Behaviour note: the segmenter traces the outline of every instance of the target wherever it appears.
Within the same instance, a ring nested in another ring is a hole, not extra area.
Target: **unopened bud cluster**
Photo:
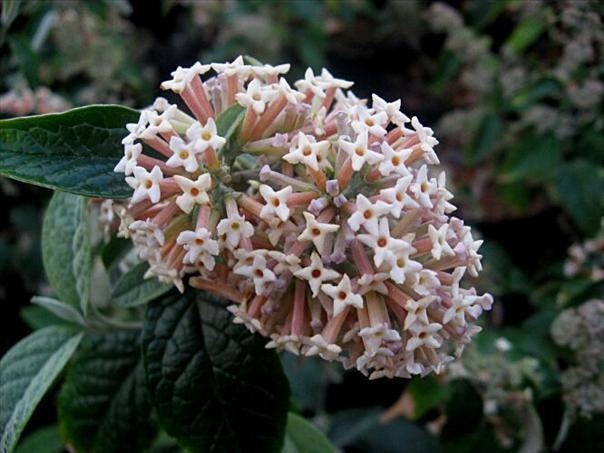
[[[179,94],[190,114],[158,97],[151,108],[142,112],[138,123],[128,125],[129,134],[123,141],[126,152],[114,170],[124,173],[133,193],[128,205],[118,209],[121,235],[132,238],[141,258],[150,263],[148,275],[173,283],[182,291],[185,284],[229,298],[234,320],[270,338],[267,346],[343,362],[345,367],[355,367],[371,377],[404,377],[438,371],[481,329],[474,323],[483,310],[491,309],[492,297],[460,286],[465,273],[475,277],[481,269],[480,244],[463,221],[450,215],[455,209],[445,185],[445,173],[433,177],[428,168],[439,161],[433,149],[437,142],[431,129],[400,112],[401,101],[387,102],[374,94],[370,105],[347,90],[353,83],[333,77],[325,68],[316,76],[310,68],[292,87],[282,76],[290,66],[247,65],[241,57],[230,63],[179,67],[161,87]]]

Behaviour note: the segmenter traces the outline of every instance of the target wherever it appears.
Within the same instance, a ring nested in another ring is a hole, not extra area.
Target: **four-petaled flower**
[[[334,304],[333,309],[334,316],[338,316],[347,306],[352,306],[358,308],[363,308],[363,297],[353,292],[350,278],[345,274],[338,285],[336,286],[329,284],[321,284],[321,290],[333,299]]]
[[[133,177],[126,177],[126,183],[135,190],[131,198],[131,204],[135,204],[148,198],[153,204],[159,202],[161,195],[160,183],[163,179],[163,174],[158,166],[154,166],[150,173],[145,168],[137,166],[133,170]]]

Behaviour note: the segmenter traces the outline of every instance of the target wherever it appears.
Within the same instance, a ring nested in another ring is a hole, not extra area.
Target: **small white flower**
[[[384,156],[381,154],[373,151],[368,148],[368,131],[364,131],[359,134],[354,142],[350,142],[342,138],[339,141],[340,148],[350,156],[352,160],[352,166],[353,170],[358,171],[362,168],[365,163],[372,165],[383,160]]]
[[[386,189],[382,189],[380,192],[381,198],[390,205],[390,212],[394,217],[399,218],[404,208],[409,208],[414,209],[419,207],[419,204],[411,197],[407,194],[407,190],[413,178],[412,174],[407,176],[404,176],[398,179],[396,183],[393,187]]]
[[[342,350],[338,345],[334,344],[329,344],[321,334],[317,334],[309,339],[310,347],[306,350],[305,355],[308,356],[318,355],[325,360],[332,361],[338,357]]]
[[[410,119],[400,111],[401,103],[400,99],[389,103],[377,95],[372,93],[372,106],[376,111],[381,112],[385,112],[391,122],[399,126],[410,121]]]
[[[327,234],[336,232],[339,228],[339,225],[334,224],[322,223],[317,222],[315,216],[305,211],[303,214],[306,221],[306,226],[302,233],[298,236],[298,240],[303,241],[312,241],[318,252],[322,254]]]
[[[284,96],[289,104],[293,105],[297,105],[305,99],[305,94],[298,91],[292,88],[289,84],[286,79],[280,77],[279,84],[274,87],[279,92],[280,96]]]
[[[363,297],[353,292],[352,289],[350,278],[345,274],[338,285],[336,286],[329,284],[321,284],[321,290],[333,299],[334,305],[334,310],[333,315],[336,316],[342,312],[346,306],[353,306],[357,308],[363,308]]]
[[[378,234],[359,234],[357,237],[360,241],[369,247],[373,250],[373,258],[375,266],[379,267],[385,262],[391,262],[396,258],[395,253],[399,250],[404,250],[408,251],[411,249],[411,245],[407,242],[403,240],[390,237],[390,231],[387,217],[382,217],[379,222]]]
[[[290,215],[290,210],[287,205],[287,201],[293,190],[291,186],[288,186],[278,191],[274,191],[270,186],[264,184],[259,186],[259,191],[266,203],[262,208],[260,213],[260,217],[265,220],[269,221],[276,216],[282,221],[284,222],[288,220]]]
[[[431,223],[428,227],[428,231],[432,244],[431,253],[435,260],[440,260],[442,255],[455,256],[455,253],[453,249],[447,241],[448,235],[448,224],[443,224],[440,228],[436,229]]]
[[[430,323],[428,324],[415,324],[412,330],[413,336],[407,341],[406,348],[407,351],[413,351],[422,346],[427,346],[431,348],[439,348],[441,344],[440,336],[434,335],[443,328],[439,323]]]
[[[135,144],[126,144],[124,147],[124,155],[115,167],[113,172],[120,172],[125,173],[126,176],[131,175],[134,169],[138,164],[137,162],[138,158],[142,151],[142,146],[139,142]]]
[[[203,126],[197,121],[192,124],[186,131],[186,136],[193,145],[194,149],[198,152],[202,152],[210,147],[217,151],[225,144],[226,140],[217,134],[217,128],[213,118],[209,118],[206,124]]]
[[[302,163],[307,166],[316,171],[318,171],[322,165],[320,163],[329,165],[327,159],[327,155],[330,145],[329,141],[324,140],[319,142],[314,142],[314,137],[309,137],[313,140],[311,141],[308,136],[301,132],[299,132],[297,138],[297,142],[296,146],[291,146],[288,154],[285,155],[281,158],[292,164]]]
[[[417,281],[413,283],[413,288],[419,295],[425,296],[433,292],[434,289],[440,287],[440,282],[437,276],[436,272],[428,269],[424,269],[419,272],[417,276]]]
[[[184,285],[179,273],[176,269],[168,267],[165,263],[161,262],[152,263],[149,268],[144,275],[144,278],[147,279],[153,277],[157,278],[161,282],[173,285],[182,293],[184,292]]]
[[[176,93],[182,92],[193,79],[196,76],[204,74],[211,69],[211,65],[203,65],[197,61],[194,65],[189,68],[184,68],[179,66],[176,70],[171,73],[172,79],[161,83],[161,88],[164,90],[171,90]]]
[[[191,173],[197,171],[199,168],[199,163],[197,157],[197,151],[194,146],[194,142],[186,144],[179,136],[173,136],[170,140],[169,144],[174,154],[166,161],[166,165],[170,167],[184,167],[186,171]]]
[[[281,252],[274,250],[268,251],[268,256],[273,259],[277,261],[277,263],[273,269],[273,270],[276,275],[280,275],[287,271],[291,273],[294,273],[300,269],[300,259],[297,255],[291,254],[285,254]]]
[[[428,180],[427,171],[427,165],[422,165],[417,174],[414,182],[410,184],[409,189],[415,196],[415,198],[421,206],[428,209],[432,209],[433,205],[430,196],[436,189],[435,181]]]
[[[358,231],[361,225],[369,233],[375,235],[379,235],[378,220],[379,218],[387,213],[390,207],[384,203],[379,203],[374,204],[362,194],[358,194],[356,200],[356,210],[348,220],[348,224],[352,229],[354,231]]]
[[[131,203],[135,204],[148,198],[152,203],[158,203],[161,198],[161,194],[160,183],[163,179],[163,174],[158,166],[154,166],[150,173],[145,168],[137,166],[133,170],[133,177],[126,177],[126,181],[129,186],[134,189],[134,192],[131,199]]]
[[[439,164],[439,160],[436,154],[432,148],[439,143],[438,140],[433,137],[433,131],[431,128],[425,127],[421,124],[416,116],[414,116],[411,121],[411,123],[417,134],[418,139],[420,142],[420,147],[424,152],[424,158],[428,164]]]
[[[404,284],[409,275],[412,276],[411,280],[414,280],[415,274],[421,270],[422,266],[420,263],[409,258],[410,253],[408,250],[400,249],[395,255],[395,259],[393,259],[391,263],[390,276],[395,283]]]
[[[307,280],[312,292],[312,297],[318,297],[319,291],[322,284],[326,281],[330,281],[340,277],[341,274],[329,268],[325,268],[319,255],[315,251],[311,255],[311,261],[310,265],[295,272],[294,275],[299,278]]]
[[[427,296],[416,301],[412,299],[407,300],[405,307],[407,314],[404,325],[404,329],[407,330],[413,325],[418,323],[423,324],[429,324],[429,318],[427,313],[427,309],[433,302],[437,300],[437,296]]]
[[[365,132],[375,137],[382,138],[387,132],[384,126],[388,123],[388,117],[385,112],[371,113],[371,110],[359,105],[356,105],[353,115],[357,117],[351,124],[354,131],[358,134]]]
[[[444,312],[442,321],[444,325],[454,320],[457,325],[462,326],[466,326],[466,315],[471,309],[472,303],[472,299],[464,296],[459,290],[458,285],[454,285],[452,289],[452,295],[451,306]]]
[[[263,78],[267,78],[271,76],[275,77],[280,75],[289,72],[291,65],[288,63],[274,66],[267,64],[260,66],[250,66],[251,73],[258,77]]]
[[[266,257],[259,253],[254,255],[252,264],[245,264],[235,268],[235,273],[253,279],[256,294],[260,295],[265,291],[266,284],[274,282],[276,278],[275,274],[267,267]]]
[[[223,73],[228,76],[238,75],[243,77],[247,77],[250,73],[253,67],[245,64],[242,56],[238,56],[236,59],[229,63],[212,63],[211,66],[213,70],[217,73]]]
[[[212,233],[203,227],[193,231],[184,231],[180,233],[177,239],[177,243],[181,245],[187,252],[183,259],[183,263],[195,264],[200,260],[209,271],[214,270],[215,260],[213,256],[218,255],[219,251],[218,241],[211,239]]]
[[[321,74],[317,77],[318,83],[327,88],[334,88],[347,89],[351,87],[354,83],[350,81],[345,80],[336,78],[326,69],[322,68]]]
[[[305,71],[304,78],[295,82],[295,87],[303,92],[310,91],[317,97],[321,99],[325,98],[325,88],[320,78],[315,76],[312,69],[310,67]]]
[[[395,330],[390,328],[385,322],[374,326],[364,328],[360,330],[358,335],[362,337],[367,346],[366,348],[370,357],[374,356],[378,351],[383,342],[393,342],[402,340],[400,334]]]
[[[266,107],[266,104],[274,100],[277,95],[276,91],[269,87],[262,85],[258,79],[254,79],[248,84],[246,92],[238,93],[236,95],[236,99],[239,104],[244,107],[251,107],[255,112],[259,114],[263,113]]]
[[[404,176],[410,175],[409,170],[405,164],[405,162],[409,157],[413,151],[411,148],[405,148],[398,150],[394,150],[385,140],[380,147],[384,156],[384,160],[379,165],[379,171],[383,176],[387,176],[393,174]]]
[[[254,233],[254,227],[250,222],[246,221],[244,217],[238,214],[230,215],[219,222],[217,226],[217,231],[220,236],[226,235],[226,241],[227,247],[233,249],[238,246],[242,238],[250,238]]]
[[[211,188],[212,182],[210,174],[204,173],[199,176],[195,182],[183,176],[175,175],[174,179],[181,189],[183,193],[176,198],[176,203],[181,210],[188,214],[191,212],[195,204],[208,204],[210,201],[207,192]]]

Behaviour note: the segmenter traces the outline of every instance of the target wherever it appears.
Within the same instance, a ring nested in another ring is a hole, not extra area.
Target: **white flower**
[[[385,112],[371,113],[370,109],[357,105],[354,109],[353,115],[356,115],[356,120],[352,121],[351,125],[354,131],[358,134],[365,132],[379,138],[383,137],[387,132],[384,127],[388,122],[388,117]]]
[[[319,255],[315,251],[311,255],[311,262],[309,266],[294,272],[294,276],[307,280],[312,292],[312,297],[318,297],[320,288],[323,282],[333,280],[340,277],[340,274],[332,269],[325,268]]]
[[[346,306],[353,306],[357,308],[363,308],[363,296],[353,293],[350,278],[345,274],[338,285],[336,286],[329,284],[321,284],[321,290],[333,299],[334,305],[334,310],[333,315],[336,316],[342,312]]]
[[[267,64],[260,66],[250,66],[251,73],[258,77],[265,78],[272,76],[274,77],[289,72],[291,65],[287,63],[274,66]]]
[[[235,268],[235,273],[253,279],[256,294],[260,295],[264,292],[266,284],[276,281],[276,276],[267,266],[266,257],[259,253],[254,255],[252,264],[247,265],[247,264],[242,265]]]
[[[319,77],[315,77],[313,71],[310,67],[305,71],[304,78],[295,82],[295,87],[304,92],[310,91],[316,96],[321,99],[325,98],[324,86],[321,82],[323,81]]]
[[[399,219],[404,207],[406,207],[414,209],[420,206],[407,194],[407,190],[413,178],[412,174],[407,176],[404,176],[398,179],[396,183],[393,187],[386,189],[382,189],[380,192],[381,198],[390,205],[390,213],[395,217]]]
[[[329,344],[321,334],[317,334],[309,339],[310,346],[305,353],[306,356],[318,355],[325,360],[332,361],[338,357],[342,350],[338,345],[334,344]]]
[[[217,151],[225,144],[226,140],[217,134],[217,128],[213,119],[209,118],[206,124],[203,126],[197,121],[192,124],[186,131],[186,136],[193,145],[197,152],[202,152],[210,147]]]
[[[362,168],[365,163],[374,164],[383,160],[384,156],[381,154],[373,151],[368,148],[368,131],[364,131],[359,134],[354,142],[350,142],[342,138],[339,141],[340,148],[350,156],[352,160],[352,166],[353,170],[358,171]]]
[[[385,112],[388,117],[390,121],[399,126],[410,121],[410,119],[400,111],[401,103],[400,99],[389,103],[377,95],[372,93],[372,106],[376,111],[381,112]]]
[[[334,88],[347,89],[351,87],[354,83],[353,82],[335,78],[333,76],[326,68],[322,68],[321,74],[317,77],[318,83],[319,83],[326,88]]]
[[[120,172],[125,173],[126,176],[131,175],[135,167],[138,165],[137,160],[142,151],[142,146],[139,142],[135,144],[126,144],[124,147],[124,155],[115,167],[113,172]]]
[[[160,182],[163,180],[163,174],[158,166],[154,166],[151,172],[148,172],[145,168],[137,166],[133,170],[133,177],[126,177],[126,181],[129,186],[134,189],[134,192],[131,199],[131,204],[135,204],[148,198],[153,203],[157,203],[161,198]]]
[[[173,136],[170,140],[169,144],[174,154],[166,161],[166,165],[170,167],[184,167],[186,171],[191,173],[197,171],[199,168],[199,163],[197,157],[197,151],[194,146],[193,142],[187,144],[179,136]]]
[[[466,326],[466,315],[471,309],[472,303],[472,299],[461,294],[457,284],[452,287],[452,294],[451,305],[444,313],[442,323],[446,324],[453,321],[460,326]]]
[[[447,241],[448,231],[449,224],[443,224],[440,228],[436,229],[431,223],[428,227],[428,231],[432,244],[431,253],[435,260],[440,260],[442,255],[443,254],[451,256],[455,256],[455,253]]]
[[[300,269],[300,259],[297,255],[291,254],[285,254],[278,251],[272,250],[268,252],[268,256],[273,259],[278,261],[273,270],[276,275],[280,275],[287,271],[294,273]]]
[[[414,194],[416,199],[422,207],[431,209],[433,206],[430,196],[436,189],[436,185],[434,181],[428,180],[427,171],[427,165],[422,165],[417,174],[414,182],[409,186],[409,190]]]
[[[405,307],[407,314],[404,324],[404,329],[407,330],[413,325],[418,323],[423,324],[429,324],[429,318],[427,313],[427,309],[431,304],[437,300],[437,296],[427,296],[416,301],[412,299],[407,300]]]
[[[389,206],[382,202],[374,204],[362,194],[358,194],[356,200],[356,210],[348,220],[348,224],[352,229],[354,231],[358,231],[361,225],[363,226],[365,230],[371,234],[375,235],[379,235],[378,221],[379,217],[386,214],[390,208]]]
[[[422,265],[420,263],[409,258],[410,253],[408,250],[400,249],[395,255],[395,259],[391,263],[390,276],[395,283],[404,284],[409,274],[414,277],[416,273],[422,269]]]
[[[292,105],[297,105],[305,99],[305,94],[298,91],[292,88],[289,84],[286,79],[280,78],[278,85],[275,85],[275,89],[279,92],[280,96],[285,97],[288,103]]]
[[[306,226],[302,233],[298,236],[298,240],[303,241],[303,240],[312,241],[319,253],[323,252],[324,245],[327,234],[336,232],[339,228],[340,225],[323,223],[316,222],[315,216],[305,211],[303,214],[306,221]]]
[[[323,165],[330,163],[327,160],[327,155],[330,145],[329,141],[323,140],[325,141],[315,142],[313,136],[310,141],[308,136],[301,132],[299,132],[297,138],[297,145],[290,147],[289,153],[283,156],[283,159],[292,164],[302,163],[317,172],[321,166],[319,162],[320,160]]]
[[[440,281],[437,277],[436,272],[428,269],[422,269],[417,276],[417,281],[413,285],[413,289],[419,294],[425,296],[433,292],[434,289],[440,287]]]
[[[184,285],[177,270],[168,266],[162,262],[158,262],[156,263],[152,263],[149,268],[144,275],[144,278],[147,279],[153,277],[157,278],[161,282],[173,285],[182,293],[184,292]]]
[[[381,144],[381,149],[385,159],[379,164],[379,171],[383,176],[387,176],[393,174],[404,176],[411,175],[405,163],[413,151],[413,148],[406,148],[395,150],[385,141]]]
[[[428,164],[439,164],[439,160],[436,154],[432,148],[439,143],[438,140],[433,137],[433,131],[431,128],[425,127],[421,124],[416,116],[414,116],[411,121],[411,123],[415,130],[418,138],[420,142],[420,147],[424,152],[424,158]]]
[[[412,330],[413,336],[407,341],[406,348],[407,351],[413,351],[419,347],[424,346],[424,345],[433,348],[439,348],[441,344],[440,336],[434,335],[443,327],[437,323],[430,323],[428,324],[415,324]]]
[[[175,175],[174,179],[181,189],[183,193],[176,198],[176,203],[181,210],[188,214],[191,212],[195,204],[208,204],[210,201],[207,192],[211,188],[212,182],[210,174],[204,173],[199,176],[195,182],[183,176]]]
[[[242,56],[238,56],[235,60],[229,63],[212,63],[211,66],[213,70],[217,73],[223,73],[228,76],[239,75],[245,77],[251,72],[252,66],[245,64]]]
[[[395,258],[395,252],[399,250],[405,250],[409,251],[411,247],[409,243],[403,240],[390,237],[388,218],[382,217],[379,222],[378,234],[360,234],[356,237],[362,242],[373,250],[373,258],[375,266],[377,267],[381,266],[383,262],[392,262]]]
[[[211,239],[212,233],[203,227],[193,231],[182,231],[177,238],[177,243],[181,245],[187,252],[183,259],[184,263],[196,264],[200,260],[209,271],[214,270],[215,261],[213,256],[218,255],[219,251],[218,241]]]
[[[480,240],[474,241],[471,234],[467,234],[464,238],[463,242],[467,255],[467,269],[469,273],[472,277],[478,277],[478,272],[482,271],[482,265],[481,263],[482,255],[477,253],[484,241]]]
[[[366,348],[370,357],[375,355],[384,341],[391,342],[402,340],[400,334],[395,330],[390,328],[385,322],[374,326],[364,328],[359,331],[358,335],[362,337],[367,346]]]
[[[251,107],[255,112],[259,114],[263,113],[266,107],[266,104],[273,100],[277,96],[277,92],[271,88],[263,85],[261,83],[258,79],[254,79],[248,84],[246,92],[238,93],[236,95],[236,99],[239,104],[244,107]]]
[[[264,184],[259,186],[259,191],[266,203],[262,208],[260,213],[260,217],[265,220],[271,220],[276,216],[284,222],[288,220],[290,215],[290,210],[287,205],[287,201],[293,190],[291,186],[288,186],[278,191],[274,191],[270,186]]]
[[[244,217],[238,214],[232,214],[221,220],[217,226],[217,231],[220,236],[226,235],[226,243],[229,248],[233,249],[238,246],[242,238],[250,238],[254,233],[254,227],[250,222],[246,221]]]
[[[171,73],[172,79],[161,83],[161,88],[165,90],[171,90],[176,93],[182,92],[193,79],[195,76],[204,74],[210,70],[211,66],[209,65],[203,65],[197,61],[194,65],[189,68],[184,68],[179,66],[176,70]]]

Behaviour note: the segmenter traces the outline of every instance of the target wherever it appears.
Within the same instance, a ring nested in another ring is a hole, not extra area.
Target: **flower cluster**
[[[240,57],[228,64],[195,64],[189,68],[179,67],[161,87],[178,94],[191,114],[161,98],[141,114],[138,124],[129,124],[123,157],[114,170],[124,173],[133,193],[128,205],[118,209],[121,236],[131,237],[141,258],[150,264],[148,275],[175,284],[182,292],[184,284],[223,296],[234,303],[229,307],[238,323],[271,338],[266,346],[342,362],[347,367],[355,367],[371,377],[406,377],[440,370],[481,329],[474,323],[483,310],[491,309],[492,297],[460,286],[465,273],[475,277],[481,269],[480,244],[461,219],[448,215],[455,210],[443,174],[432,176],[428,167],[439,163],[434,147],[438,144],[431,129],[400,112],[401,101],[388,102],[373,94],[370,106],[347,90],[353,83],[336,78],[324,69],[317,75],[310,69],[293,86],[283,77],[290,65],[249,65]]]
[[[597,235],[593,238],[580,243],[573,244],[568,251],[568,258],[564,265],[564,274],[568,277],[582,276],[590,279],[594,282],[598,282],[604,280],[604,217],[601,222],[601,228]]]

